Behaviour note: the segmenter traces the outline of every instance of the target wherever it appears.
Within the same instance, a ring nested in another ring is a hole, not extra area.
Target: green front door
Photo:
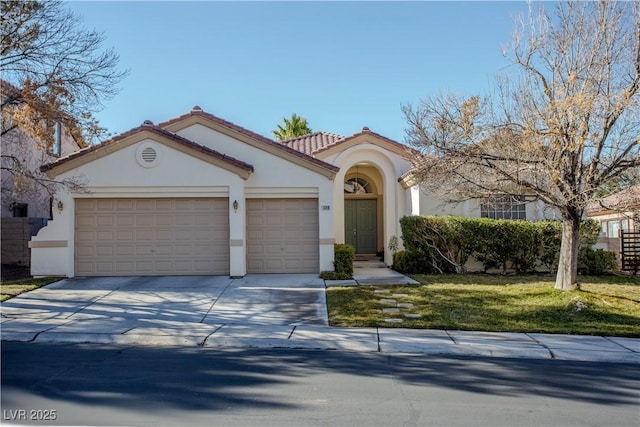
[[[359,199],[345,199],[345,242],[354,246],[357,254],[375,254],[377,251],[377,200]]]

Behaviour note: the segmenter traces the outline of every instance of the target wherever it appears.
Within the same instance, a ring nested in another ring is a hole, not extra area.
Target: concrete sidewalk
[[[198,346],[206,348],[233,347],[317,349],[391,353],[410,353],[428,356],[476,356],[640,363],[640,339],[529,333],[504,333],[388,328],[333,328],[328,326],[325,299],[325,283],[314,275],[249,276],[236,280],[225,277],[180,278],[172,277],[67,279],[14,298],[1,304],[1,339],[9,341],[165,346]]]
[[[337,350],[391,353],[405,353],[438,356],[444,355],[547,359],[632,363],[640,363],[640,339],[610,337],[523,333],[497,333],[483,332],[384,328],[334,328],[326,326],[297,325],[223,324],[209,324],[188,322],[166,322],[135,326],[121,330],[117,327],[109,332],[99,325],[90,329],[71,322],[58,325],[50,321],[36,324],[27,324],[18,321],[2,322],[2,340],[48,343],[86,343],[128,345],[224,347],[239,348],[284,348]]]
[[[355,261],[353,279],[349,280],[326,280],[327,287],[340,286],[398,285],[420,285],[418,282],[388,267],[382,262],[373,259],[366,261]]]

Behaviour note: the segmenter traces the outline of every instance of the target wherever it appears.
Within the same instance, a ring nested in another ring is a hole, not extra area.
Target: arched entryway
[[[344,207],[345,243],[353,245],[357,254],[377,254],[383,247],[382,238],[383,240],[382,219],[383,213],[382,194],[383,182],[380,172],[372,165],[362,163],[351,167],[345,176],[344,183]]]

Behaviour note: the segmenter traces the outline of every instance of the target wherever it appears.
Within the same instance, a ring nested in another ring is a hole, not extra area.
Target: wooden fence
[[[636,231],[620,231],[621,243],[621,262],[623,271],[630,271],[637,273],[640,269],[640,232]]]
[[[0,230],[0,245],[1,247],[0,260],[2,264],[10,264],[28,266],[30,265],[30,251],[28,244],[32,236],[36,234],[48,221],[44,218],[10,217],[5,217],[0,220],[1,225]]]
[[[28,243],[31,237],[31,228],[29,224],[29,218],[19,218],[2,218],[1,223],[1,260],[2,264],[7,264],[30,265],[30,251],[28,247]]]

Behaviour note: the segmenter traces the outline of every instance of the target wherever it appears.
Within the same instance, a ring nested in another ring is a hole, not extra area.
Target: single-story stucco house
[[[56,179],[79,178],[86,184],[79,192],[60,192],[54,205],[54,219],[32,239],[32,275],[40,276],[228,275],[238,277],[251,273],[315,273],[333,269],[334,243],[352,243],[360,255],[384,252],[384,263],[392,264],[392,254],[387,248],[390,238],[401,235],[399,218],[414,214],[446,214],[533,219],[545,218],[546,212],[541,204],[508,201],[509,206],[492,203],[489,208],[473,202],[446,204],[423,192],[407,178],[410,171],[409,148],[365,128],[348,137],[319,132],[279,143],[195,107],[186,114],[157,125],[149,122],[100,144],[91,146],[44,166],[43,170]]]

